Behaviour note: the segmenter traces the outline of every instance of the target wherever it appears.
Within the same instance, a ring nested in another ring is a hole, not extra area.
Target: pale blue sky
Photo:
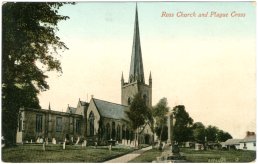
[[[163,97],[167,97],[170,108],[180,104],[185,105],[186,109],[195,122],[199,121],[207,125],[213,125],[231,133],[236,138],[243,138],[247,130],[256,132],[256,114],[255,69],[256,49],[255,40],[255,6],[253,2],[138,2],[138,7],[140,34],[145,77],[146,83],[151,70],[153,81],[153,106]],[[61,60],[63,71],[61,78],[55,73],[49,73],[50,77],[48,81],[51,89],[39,95],[41,108],[47,108],[50,101],[53,110],[65,111],[68,105],[76,107],[79,98],[89,102],[91,94],[97,98],[120,104],[121,92],[120,82],[122,70],[126,81],[128,80],[129,68],[132,48],[135,11],[135,2],[81,2],[74,5],[66,5],[60,9],[60,14],[69,16],[71,19],[59,23],[59,36],[70,49],[61,53]],[[163,11],[176,13],[181,11],[187,13],[195,12],[197,13],[214,11],[228,13],[235,11],[247,15],[243,18],[168,18],[160,17]]]
[[[233,36],[231,35],[240,36],[251,36],[255,35],[255,6],[250,2],[138,2],[139,16],[141,32],[141,37],[146,37],[151,36],[151,38],[175,37],[190,36],[188,35],[197,36]],[[61,22],[60,27],[65,34],[77,35],[81,37],[108,37],[111,35],[116,35],[116,37],[121,37],[131,35],[133,30],[131,24],[134,22],[135,2],[94,2],[80,2],[75,5],[67,5],[61,8],[60,13],[62,14],[69,15],[71,19],[69,21]],[[215,18],[211,19],[203,18],[161,18],[162,11],[177,13],[181,11],[185,13],[190,13],[195,11],[197,13],[215,11],[225,13],[230,13],[234,11],[247,14],[245,18]]]

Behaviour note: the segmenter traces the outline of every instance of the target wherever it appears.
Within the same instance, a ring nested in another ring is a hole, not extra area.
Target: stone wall
[[[17,143],[24,142],[35,142],[39,137],[42,138],[46,138],[50,141],[54,138],[55,138],[57,142],[62,142],[66,136],[76,138],[82,135],[82,123],[81,125],[81,129],[76,132],[76,120],[82,122],[82,117],[81,115],[71,114],[67,113],[41,109],[37,109],[21,108],[20,113],[21,118],[23,124],[18,126],[22,126],[22,128],[18,128],[17,137]],[[42,119],[42,123],[41,130],[36,131],[36,122],[37,124],[36,117],[41,115]],[[57,118],[61,118],[61,128],[57,129]]]

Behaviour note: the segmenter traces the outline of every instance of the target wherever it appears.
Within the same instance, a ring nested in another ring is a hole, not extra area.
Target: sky
[[[251,2],[137,2],[138,10],[141,45],[145,78],[147,83],[151,71],[153,86],[153,106],[162,98],[166,97],[171,108],[177,105],[184,105],[186,110],[195,122],[202,122],[205,126],[212,125],[230,133],[235,138],[244,138],[247,131],[256,131],[256,64],[255,39],[256,31],[255,4]],[[121,88],[120,83],[122,71],[126,82],[128,81],[131,54],[132,48],[135,11],[136,2],[79,2],[74,5],[66,5],[59,10],[60,15],[66,15],[71,18],[59,23],[57,34],[70,49],[60,53],[59,59],[62,65],[63,73],[50,72],[47,81],[50,86],[49,90],[41,93],[39,97],[41,108],[47,108],[50,102],[52,110],[65,111],[68,105],[76,107],[79,99],[89,102],[92,94],[96,98],[116,103],[121,103]],[[182,13],[186,15],[195,13],[195,17],[179,17]],[[164,12],[175,16],[171,17],[161,17]],[[226,13],[228,17],[217,17]],[[208,17],[198,17],[199,14],[205,15]]]

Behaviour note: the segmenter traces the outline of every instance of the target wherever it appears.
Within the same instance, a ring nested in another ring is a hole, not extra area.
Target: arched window
[[[122,128],[122,139],[125,139],[126,137],[126,132],[125,125],[123,125]]]
[[[121,140],[121,132],[120,125],[118,125],[117,128],[117,137],[116,135],[117,140]]]
[[[89,116],[89,120],[90,132],[90,136],[93,136],[94,134],[94,121],[95,117],[94,119],[94,114],[92,111]]]
[[[109,140],[110,140],[110,124],[108,122],[106,125],[106,139]]]
[[[126,128],[126,139],[129,140],[130,138],[130,133],[128,128]]]
[[[147,106],[147,103],[148,99],[146,94],[144,94],[143,97],[145,103]]]
[[[129,96],[128,101],[128,105],[131,105],[131,98]]]
[[[20,133],[23,129],[23,122],[21,113],[19,113],[19,118],[18,127]]]
[[[112,122],[112,139],[115,140],[116,139],[116,135],[115,122]]]

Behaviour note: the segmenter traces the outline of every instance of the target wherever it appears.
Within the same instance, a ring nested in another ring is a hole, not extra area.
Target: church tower
[[[136,6],[135,20],[134,29],[134,33],[132,50],[130,67],[128,83],[126,83],[125,84],[123,75],[122,73],[121,84],[121,104],[124,105],[130,105],[134,96],[138,93],[141,93],[142,97],[145,99],[147,106],[151,107],[152,105],[152,79],[151,74],[150,72],[149,81],[149,85],[145,84],[144,72],[143,65],[140,40],[139,26],[138,17],[137,4]]]

